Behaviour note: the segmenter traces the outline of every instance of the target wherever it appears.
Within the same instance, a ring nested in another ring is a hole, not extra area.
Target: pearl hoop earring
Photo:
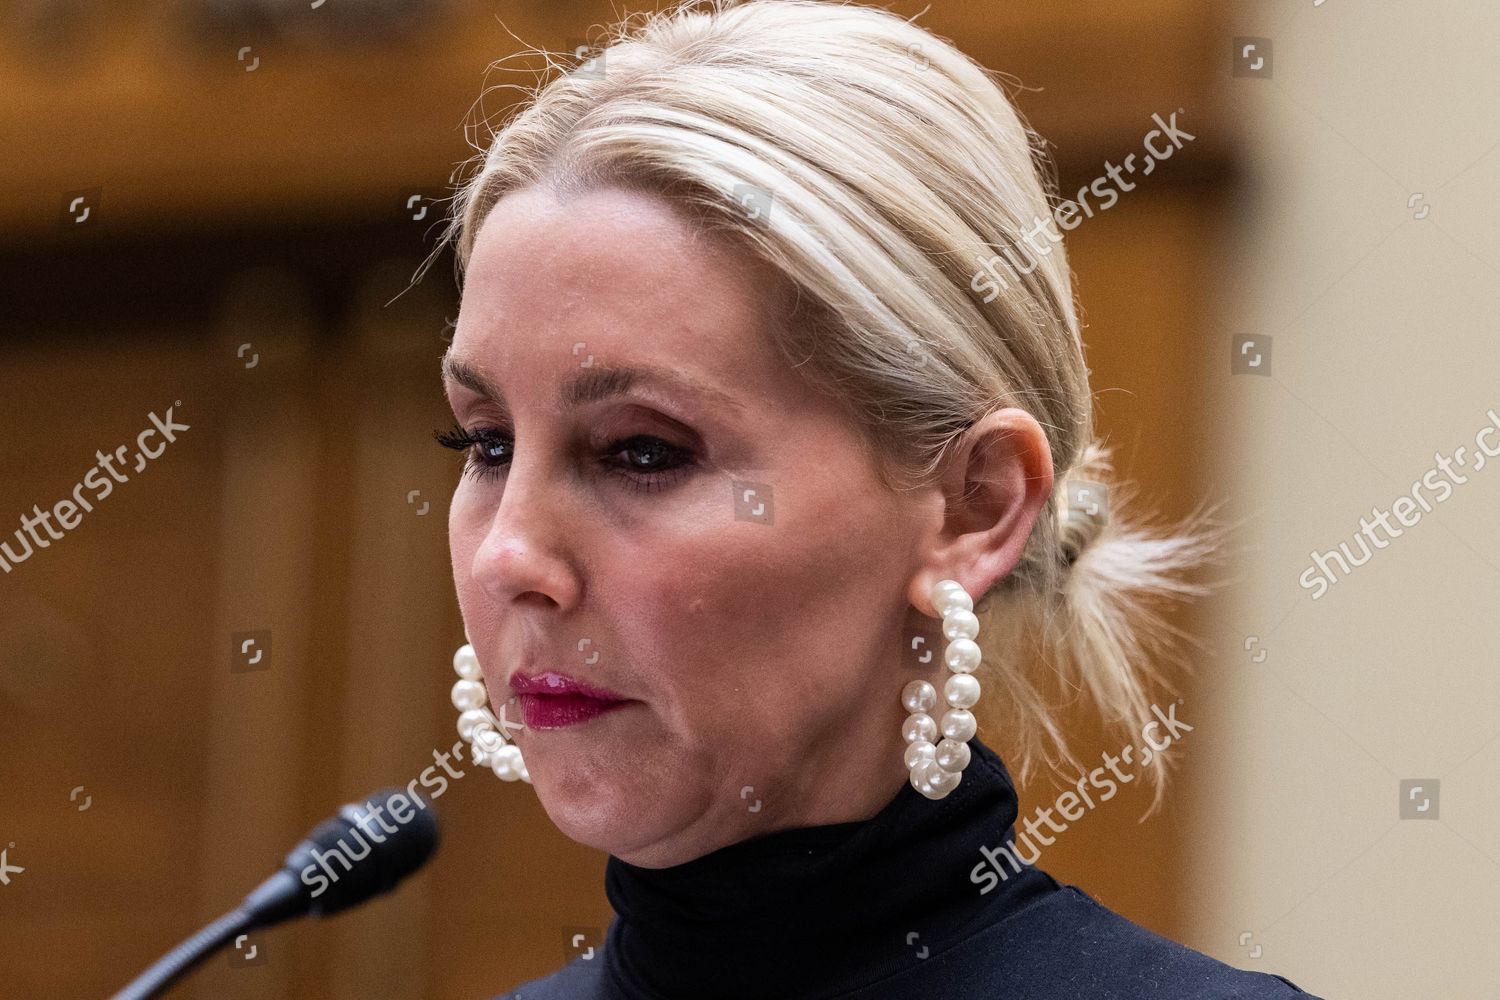
[[[936,583],[931,594],[932,605],[943,620],[942,629],[948,641],[944,659],[951,673],[944,685],[944,694],[949,707],[938,721],[931,714],[938,702],[935,685],[925,680],[913,680],[905,686],[900,699],[909,713],[901,731],[907,744],[904,756],[913,788],[931,800],[943,799],[957,787],[972,754],[966,742],[977,733],[977,721],[970,710],[980,697],[980,683],[973,673],[981,662],[981,651],[975,640],[980,624],[973,612],[973,599],[959,582],[949,579]]]
[[[452,703],[459,711],[457,726],[459,735],[472,746],[474,763],[481,766],[488,765],[499,778],[508,781],[520,780],[530,784],[531,779],[519,747],[506,739],[503,726],[488,706],[480,665],[472,645],[466,643],[455,652],[452,664],[459,677],[451,692]]]

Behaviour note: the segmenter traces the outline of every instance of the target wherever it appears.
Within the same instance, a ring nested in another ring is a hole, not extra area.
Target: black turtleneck
[[[1307,995],[1279,976],[1241,971],[1167,940],[1108,910],[1079,889],[1061,884],[1034,866],[1017,870],[1001,855],[997,866],[986,859],[1013,840],[1018,808],[1014,786],[1000,758],[975,737],[961,784],[944,799],[930,801],[907,784],[870,820],[779,831],[727,846],[675,867],[641,868],[610,856],[604,886],[615,913],[603,948],[546,977],[523,984],[502,1000],[1065,1000],[1092,998],[1277,998]]]

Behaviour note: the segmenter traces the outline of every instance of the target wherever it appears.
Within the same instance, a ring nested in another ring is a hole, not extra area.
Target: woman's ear
[[[910,584],[908,599],[922,613],[938,618],[931,602],[932,587],[942,579],[955,579],[977,600],[1019,562],[1037,518],[1053,490],[1053,470],[1049,442],[1039,422],[1023,409],[1011,407],[993,411],[974,423],[956,443],[943,468],[939,485],[945,503],[941,521],[922,545],[920,564]]]

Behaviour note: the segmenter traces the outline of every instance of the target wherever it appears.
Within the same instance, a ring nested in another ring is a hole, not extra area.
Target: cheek
[[[859,527],[847,501],[830,497],[831,503],[814,503],[769,525],[734,520],[690,537],[657,538],[652,552],[634,552],[615,563],[620,575],[599,592],[615,594],[610,614],[634,670],[650,677],[649,690],[675,728],[698,732],[711,727],[723,738],[777,735],[844,709],[853,694],[865,689],[886,633],[879,625],[904,585],[892,554],[897,548]]]
[[[475,555],[483,541],[489,524],[488,513],[467,483],[461,483],[455,490],[450,503],[448,522],[448,536],[451,562],[457,596],[463,616],[472,637],[477,624],[473,616],[480,608],[479,584],[473,577]]]

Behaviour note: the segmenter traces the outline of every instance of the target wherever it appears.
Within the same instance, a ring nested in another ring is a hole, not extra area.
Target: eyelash
[[[622,477],[636,492],[657,492],[674,482],[682,469],[692,463],[692,455],[690,451],[650,435],[634,435],[614,441],[604,449],[604,456],[612,456],[624,450],[642,450],[646,447],[658,447],[664,452],[666,465],[647,472],[634,471],[627,466],[607,463],[609,472]],[[480,427],[469,430],[455,423],[451,431],[434,433],[435,440],[444,448],[469,453],[462,473],[478,480],[495,478],[510,461],[509,455],[501,459],[485,458],[485,449],[501,445],[513,446],[508,435],[496,428]]]

